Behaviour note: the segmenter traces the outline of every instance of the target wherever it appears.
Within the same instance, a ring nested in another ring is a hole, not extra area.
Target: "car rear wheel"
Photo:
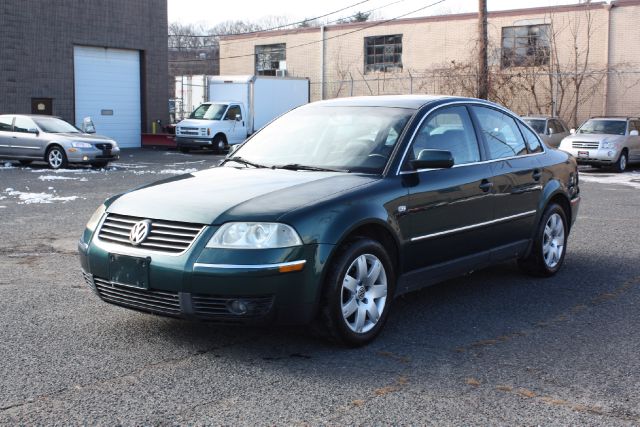
[[[534,240],[532,249],[530,253],[526,258],[519,260],[519,266],[527,273],[533,275],[546,277],[554,275],[561,267],[565,257],[568,232],[567,221],[565,213],[560,205],[553,203],[546,208],[538,227]]]
[[[622,151],[618,160],[614,165],[613,168],[615,172],[621,173],[625,171],[627,167],[628,161],[628,155],[626,149]]]
[[[374,240],[364,238],[351,241],[343,246],[330,265],[327,275],[321,309],[317,323],[317,329],[325,336],[334,341],[351,346],[362,346],[374,339],[382,329],[386,321],[395,289],[395,278],[391,262],[384,248]]]
[[[49,166],[53,169],[58,169],[67,167],[68,163],[66,154],[63,149],[59,146],[53,146],[48,149],[46,156],[46,160]]]

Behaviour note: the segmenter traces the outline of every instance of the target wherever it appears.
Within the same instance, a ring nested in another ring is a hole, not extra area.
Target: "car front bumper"
[[[212,138],[193,136],[176,136],[175,140],[177,147],[182,148],[180,147],[189,148],[194,148],[213,147],[213,140]]]
[[[81,239],[78,246],[81,266],[85,282],[103,301],[140,311],[173,317],[211,321],[240,323],[271,322],[301,324],[310,322],[314,317],[320,294],[323,269],[333,245],[305,245],[294,248],[263,250],[218,250],[204,248],[208,232],[185,253],[177,255],[148,251],[145,258],[149,260],[147,287],[129,286],[114,282],[110,270],[113,263],[112,255],[140,256],[141,253],[124,246],[106,242],[94,237],[88,245]]]
[[[69,163],[83,163],[102,162],[106,162],[119,159],[120,155],[120,149],[116,146],[110,150],[101,150],[94,148],[74,148],[72,147],[65,150]]]
[[[564,151],[569,153],[574,156],[579,164],[613,165],[618,159],[621,151],[615,148],[607,149],[600,148],[598,149],[574,148],[560,148]]]

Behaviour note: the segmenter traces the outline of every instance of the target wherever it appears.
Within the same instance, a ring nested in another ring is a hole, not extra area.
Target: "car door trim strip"
[[[428,239],[442,236],[459,232],[478,228],[512,220],[528,216],[534,215],[537,210],[533,210],[509,216],[500,218],[493,220],[462,227],[457,228],[434,233],[430,234],[411,238],[411,242],[413,242]]]

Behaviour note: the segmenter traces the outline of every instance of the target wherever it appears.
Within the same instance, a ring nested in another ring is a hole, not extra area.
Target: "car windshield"
[[[525,123],[527,123],[533,130],[539,134],[544,134],[545,132],[545,120],[543,119],[524,119]]]
[[[217,120],[221,120],[222,117],[227,108],[228,104],[202,104],[192,112],[189,118],[192,119]]]
[[[35,118],[33,118],[34,121],[42,131],[49,133],[80,133],[80,131],[74,126],[60,119],[52,117],[41,117]]]
[[[577,134],[602,134],[621,135],[625,135],[626,129],[626,121],[620,120],[597,120],[591,119],[586,122],[578,129]]]
[[[382,172],[401,133],[414,111],[409,109],[380,107],[359,107],[307,106],[292,111],[282,116],[261,130],[232,155],[232,158],[241,158],[247,168],[250,164],[276,168],[281,167],[288,169],[307,170],[325,169],[378,174]],[[228,162],[229,166],[237,166],[237,162]]]

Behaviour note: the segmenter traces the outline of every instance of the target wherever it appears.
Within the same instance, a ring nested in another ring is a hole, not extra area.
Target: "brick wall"
[[[71,122],[75,122],[73,50],[74,45],[94,46],[138,50],[143,52],[141,64],[142,72],[142,131],[149,130],[152,120],[159,119],[166,123],[168,119],[167,46],[167,0],[97,0],[93,1],[75,0],[45,1],[35,0],[3,0],[0,4],[0,113],[31,113],[31,97],[53,98],[53,113]]]

